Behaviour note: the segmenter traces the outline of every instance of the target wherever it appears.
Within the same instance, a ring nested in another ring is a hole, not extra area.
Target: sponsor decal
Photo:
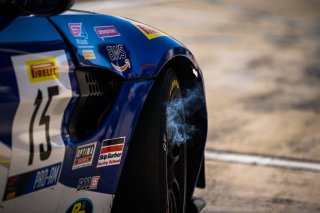
[[[93,205],[92,201],[87,198],[81,198],[72,203],[71,206],[67,209],[66,213],[92,213],[93,211]]]
[[[50,80],[54,80],[58,78],[59,78],[59,72],[57,63],[55,58],[46,58],[42,59],[32,60],[26,61],[27,70],[30,82],[33,83],[46,81]]]
[[[102,144],[98,161],[97,166],[98,168],[101,167],[116,165],[120,164],[125,140],[125,137],[119,137],[121,138],[110,139],[104,140]]]
[[[61,168],[61,163],[58,163],[45,168],[40,169],[22,174],[11,177],[7,180],[6,190],[4,196],[3,201],[9,200],[26,194],[46,188],[51,186],[56,185],[59,179]]]
[[[93,165],[92,164],[93,158],[96,146],[96,142],[88,144],[85,145],[79,146],[78,145],[76,152],[73,164],[72,169],[73,170],[84,167]]]
[[[68,24],[70,31],[74,37],[78,38],[80,38],[78,37],[87,39],[88,38],[88,34],[86,32],[84,27],[82,23],[70,23]]]
[[[68,23],[68,26],[71,33],[76,39],[77,44],[80,45],[87,45],[88,43],[88,35],[82,23],[81,22],[79,23]]]
[[[113,68],[121,72],[125,71],[127,68],[130,68],[130,60],[129,59],[125,59],[124,63],[126,63],[122,66],[118,66],[112,63],[110,64],[114,67]]]
[[[84,39],[76,39],[77,44],[80,45],[87,45],[88,43],[88,41]]]
[[[91,60],[96,59],[95,55],[93,50],[82,50],[83,55],[86,60]]]
[[[167,36],[166,34],[158,30],[146,25],[140,23],[134,22],[131,23],[137,28],[150,40],[154,39],[155,38],[163,36]]]
[[[124,72],[126,70],[131,67],[130,60],[127,58],[127,54],[124,48],[124,45],[120,44],[116,44],[118,45],[110,45],[106,47],[109,59],[112,61],[111,64],[113,68],[120,72]]]
[[[102,39],[107,37],[111,37],[120,36],[120,34],[116,29],[114,26],[95,26],[94,29],[98,37]]]
[[[77,190],[93,190],[97,189],[100,177],[101,176],[93,176],[91,177],[87,177],[79,179],[78,186],[77,185]]]

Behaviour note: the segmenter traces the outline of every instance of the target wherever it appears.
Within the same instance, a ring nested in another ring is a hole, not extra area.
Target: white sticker
[[[72,91],[70,82],[68,61],[64,50],[52,51],[11,57],[18,85],[20,100],[19,106],[15,116],[12,131],[12,157],[9,174],[9,177],[34,171],[62,162],[64,157],[65,147],[61,134],[61,129],[64,112],[72,96]]]
[[[125,138],[126,137],[119,137],[121,138],[107,139],[102,142],[101,150],[100,148],[100,153],[97,165],[97,168],[102,167],[115,165],[119,165],[121,162],[122,154],[124,146]]]
[[[76,152],[74,159],[72,170],[85,167],[90,165],[91,167],[94,156],[96,146],[96,142],[94,143],[87,144],[80,146],[78,146]]]

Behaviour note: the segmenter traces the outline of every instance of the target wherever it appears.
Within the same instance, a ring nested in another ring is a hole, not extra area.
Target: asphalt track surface
[[[80,2],[76,7],[80,9],[88,9],[96,12],[122,16],[137,20],[162,30],[181,41],[194,53],[203,71],[205,79],[209,118],[209,128],[207,148],[206,171],[207,187],[203,190],[197,190],[195,194],[205,199],[208,204],[202,212],[207,213],[217,212],[223,213],[302,212],[311,213],[320,211],[320,71],[320,2],[316,0],[272,0],[268,1],[256,0],[197,0],[149,1],[145,0],[133,1],[100,1]]]

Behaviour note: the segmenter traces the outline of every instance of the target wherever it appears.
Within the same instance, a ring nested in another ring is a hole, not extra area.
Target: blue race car
[[[202,200],[193,197],[195,187],[205,188],[204,151],[207,132],[207,115],[202,74],[197,62],[190,51],[180,43],[159,30],[129,19],[68,9],[73,5],[73,0],[0,0],[0,196],[0,212],[70,212],[74,213],[101,212],[137,212],[164,213],[199,212],[204,205]]]

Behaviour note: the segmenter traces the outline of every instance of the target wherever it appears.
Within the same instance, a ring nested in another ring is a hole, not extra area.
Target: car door
[[[62,186],[59,182],[59,177],[61,173],[66,147],[67,136],[64,132],[64,115],[68,110],[69,103],[72,98],[72,75],[74,67],[64,42],[56,30],[46,18],[31,16],[23,16],[15,18],[0,17],[0,137],[0,183],[1,205],[0,211],[11,212],[18,212],[25,209],[31,212],[55,212],[59,204],[60,190]]]

